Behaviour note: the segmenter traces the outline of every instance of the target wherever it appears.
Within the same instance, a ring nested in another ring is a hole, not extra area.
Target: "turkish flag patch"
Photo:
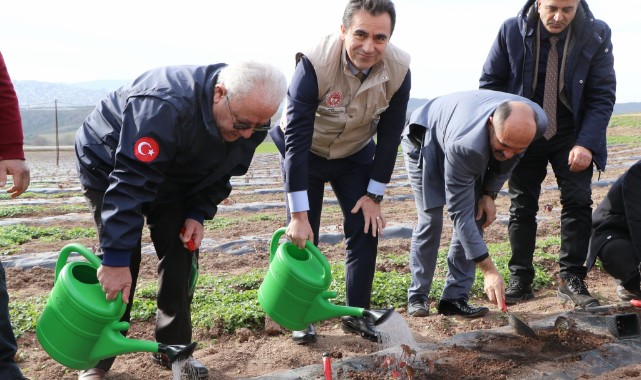
[[[157,158],[159,151],[159,147],[157,142],[152,138],[144,137],[137,140],[134,147],[134,153],[137,159],[143,162],[150,162]]]

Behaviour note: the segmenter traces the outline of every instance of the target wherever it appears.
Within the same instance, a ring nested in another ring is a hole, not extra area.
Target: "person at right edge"
[[[628,301],[633,299],[641,300],[641,276],[640,272],[641,256],[641,159],[631,166],[612,186],[605,197],[597,207],[592,216],[592,230],[587,265],[589,271],[598,257],[601,262],[603,269],[615,279],[617,284],[616,293],[621,300]]]
[[[585,280],[587,270],[585,265],[591,228],[592,203],[591,184],[594,164],[599,172],[605,170],[607,156],[606,130],[615,103],[616,81],[610,29],[606,22],[595,19],[585,0],[528,0],[518,15],[504,22],[484,64],[480,81],[480,88],[513,93],[532,100],[543,107],[549,119],[549,126],[543,138],[536,141],[530,146],[514,170],[508,182],[511,203],[508,229],[512,255],[509,263],[510,277],[506,293],[506,303],[513,304],[533,298],[532,284],[535,276],[533,264],[541,185],[546,176],[548,161],[554,172],[560,192],[561,212],[561,241],[559,257],[560,279],[557,296],[564,301],[572,301],[576,307],[596,306],[600,303],[589,293]]]

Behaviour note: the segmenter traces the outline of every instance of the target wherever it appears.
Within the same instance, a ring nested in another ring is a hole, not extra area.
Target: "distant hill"
[[[55,113],[54,106],[57,101],[59,144],[64,145],[71,145],[75,132],[98,102],[104,98],[108,93],[115,90],[129,81],[126,80],[102,80],[80,83],[53,83],[33,81],[13,81],[20,104],[26,144],[37,145],[55,145]],[[641,102],[615,104],[614,114],[641,113]],[[408,104],[407,116],[424,103],[429,99],[411,98]],[[278,118],[281,110],[280,109],[274,120]]]
[[[88,82],[85,84],[73,84],[53,83],[33,81],[13,81],[21,108],[28,108],[26,109],[49,107],[54,107],[54,102],[57,101],[59,107],[71,107],[94,106],[110,92],[119,87],[110,81],[104,81]],[[98,83],[102,86],[97,87]]]
[[[616,103],[614,107],[613,114],[618,115],[616,114],[621,114],[640,113],[641,111],[641,102],[632,102],[628,103]]]

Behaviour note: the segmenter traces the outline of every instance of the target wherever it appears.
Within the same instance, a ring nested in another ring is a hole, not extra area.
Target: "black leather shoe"
[[[373,342],[380,342],[380,333],[376,331],[372,323],[369,319],[362,317],[343,316],[341,319],[341,329],[346,333],[353,333],[359,335],[365,339],[369,340]]]
[[[469,305],[467,301],[463,298],[456,300],[444,299],[440,299],[438,306],[438,313],[445,315],[460,315],[466,318],[474,318],[481,317],[487,314],[490,310],[486,307],[476,307]]]
[[[176,361],[181,364],[180,378],[186,378],[182,375],[188,375],[188,379],[208,379],[209,375],[208,368],[198,360],[192,357],[189,357],[185,359]],[[173,370],[173,363],[169,359],[167,355],[162,353],[154,353],[152,356],[152,360],[158,364],[168,369]],[[87,379],[94,379],[90,377]]]
[[[527,284],[519,281],[520,280],[511,279],[505,291],[505,301],[507,305],[511,305],[515,304],[534,298],[534,294],[532,289],[531,284]]]
[[[561,277],[557,294],[557,297],[565,301],[570,301],[574,302],[575,306],[583,308],[588,307],[595,307],[600,305],[598,300],[591,296],[585,283],[584,280],[576,276],[571,276],[568,278],[562,278]]]
[[[316,331],[314,325],[310,324],[305,330],[299,331],[292,331],[292,339],[295,343],[300,344],[305,344],[312,343],[316,341],[316,335],[317,337]]]

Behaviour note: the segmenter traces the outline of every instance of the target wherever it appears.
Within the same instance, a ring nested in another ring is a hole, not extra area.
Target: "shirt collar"
[[[349,59],[347,59],[347,63],[350,70],[354,75],[360,71],[361,71],[366,75],[368,75],[371,69],[372,68],[369,68],[365,70],[361,70],[357,69]]]
[[[552,35],[553,34],[549,33],[547,29],[546,30],[541,21],[540,28],[540,35],[541,40],[549,40],[549,39]],[[562,32],[557,35],[559,38],[559,42],[564,42],[567,36],[568,30],[568,28],[572,26],[567,26]]]

